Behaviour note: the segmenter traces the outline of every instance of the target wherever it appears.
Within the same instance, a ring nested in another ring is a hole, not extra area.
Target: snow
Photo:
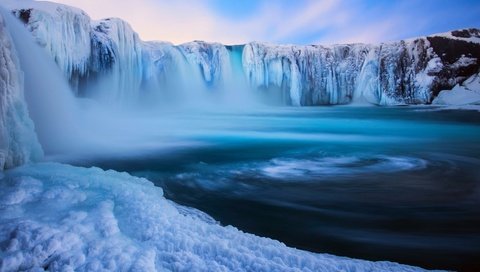
[[[460,40],[473,43],[480,43],[480,32],[476,29],[461,29],[459,30],[442,33],[432,35],[430,36],[442,37],[450,39]],[[454,35],[454,32],[461,32],[464,34],[468,34],[466,35],[470,37],[463,37],[456,35]]]
[[[452,64],[454,67],[459,68],[463,67],[467,67],[471,65],[476,64],[477,60],[477,58],[465,57],[463,54],[456,62]]]
[[[473,104],[480,105],[480,74],[477,74],[464,81],[461,85],[457,84],[452,90],[445,90],[441,91],[437,97],[433,100],[432,104],[441,105],[453,105],[457,106],[462,105],[471,105]]]
[[[0,171],[6,168],[10,168],[41,157],[43,153],[34,130],[34,125],[29,116],[24,96],[23,76],[16,53],[16,51],[2,15],[3,10],[0,9],[0,109]]]
[[[49,163],[24,166],[5,172],[5,176],[0,182],[0,244],[0,267],[0,271],[37,270],[45,269],[57,271],[120,271],[132,270],[143,271],[306,271],[424,271],[419,268],[388,262],[372,262],[307,252],[287,247],[280,242],[244,233],[231,226],[223,227],[206,215],[197,210],[181,207],[165,199],[162,190],[145,179],[133,177],[127,174],[93,168],[88,169],[58,164]]]

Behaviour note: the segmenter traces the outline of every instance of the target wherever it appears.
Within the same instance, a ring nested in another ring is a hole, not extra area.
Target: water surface
[[[430,268],[472,270],[480,269],[480,113],[475,111],[431,111],[427,108],[331,107],[312,108],[282,108],[232,113],[172,114],[157,128],[163,135],[149,140],[187,143],[167,149],[147,148],[145,152],[119,154],[108,157],[83,159],[75,163],[129,172],[134,175],[145,177],[164,189],[165,195],[175,202],[202,210],[224,225],[232,225],[247,232],[280,240],[290,246],[311,251],[372,260],[388,260]]]

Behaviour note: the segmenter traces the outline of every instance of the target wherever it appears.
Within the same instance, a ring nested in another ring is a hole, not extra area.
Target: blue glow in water
[[[163,188],[168,198],[185,205],[194,207],[206,212],[225,225],[233,225],[245,231],[277,239],[291,246],[319,252],[376,260],[389,260],[432,268],[464,269],[473,267],[480,253],[480,113],[473,111],[431,111],[426,108],[324,107],[320,108],[268,108],[254,111],[213,113],[165,113],[160,127],[163,134],[137,141],[151,144],[142,148],[135,146],[136,152],[125,152],[105,157],[76,160],[76,164],[100,166],[128,172],[148,178]],[[148,126],[146,121],[138,127]],[[165,142],[172,144],[165,149]]]

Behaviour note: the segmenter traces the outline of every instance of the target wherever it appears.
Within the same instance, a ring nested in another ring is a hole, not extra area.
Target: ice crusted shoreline
[[[389,262],[371,262],[308,252],[290,248],[277,241],[244,233],[231,226],[224,227],[217,224],[199,211],[180,209],[163,197],[163,190],[145,179],[133,177],[128,174],[94,168],[82,168],[52,163],[44,163],[24,166],[4,172],[4,176],[0,181],[0,271],[36,270],[43,269],[54,271],[154,271],[163,270],[186,271],[425,271],[420,268]]]

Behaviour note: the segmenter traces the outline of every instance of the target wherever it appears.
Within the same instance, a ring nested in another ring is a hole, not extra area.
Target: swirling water
[[[480,113],[475,111],[432,111],[428,108],[340,107],[276,108],[235,113],[172,114],[166,117],[169,121],[158,128],[169,135],[160,140],[185,143],[166,149],[147,148],[149,152],[143,152],[77,160],[76,164],[98,166],[122,171],[148,178],[163,188],[167,198],[181,204],[202,210],[224,225],[232,225],[247,232],[280,240],[290,246],[312,251],[373,260],[388,260],[430,268],[474,270],[480,266],[480,143]]]

